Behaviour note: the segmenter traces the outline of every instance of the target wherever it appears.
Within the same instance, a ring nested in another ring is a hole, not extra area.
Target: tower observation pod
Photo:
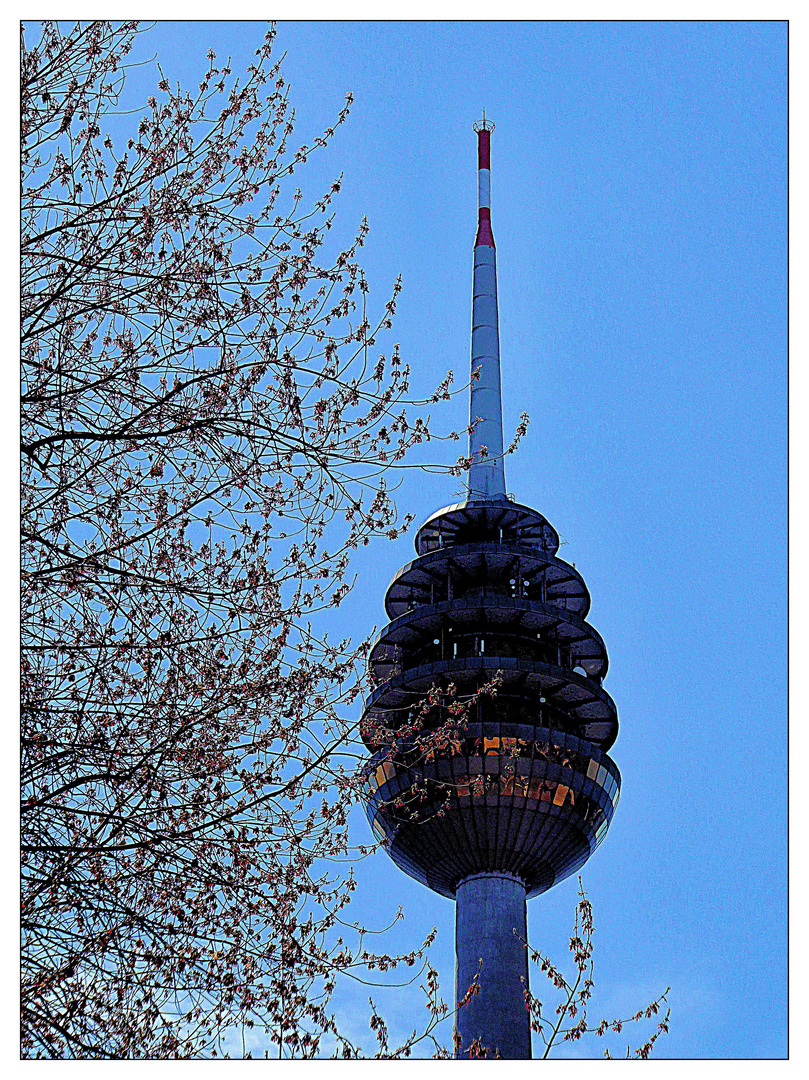
[[[530,1018],[524,995],[528,985],[526,902],[580,869],[604,837],[618,801],[621,774],[607,753],[619,733],[616,707],[602,685],[609,661],[601,636],[586,620],[591,600],[580,573],[558,557],[559,535],[540,513],[509,498],[505,489],[495,248],[490,209],[490,142],[493,123],[478,121],[479,211],[474,253],[470,411],[470,466],[466,501],[440,509],[421,526],[415,538],[417,557],[396,573],[385,598],[389,621],[372,644],[369,661],[374,687],[365,701],[361,734],[370,754],[367,812],[374,833],[400,868],[436,892],[456,900],[456,1002],[469,997],[456,1016],[456,1056],[466,1057],[475,1043],[490,1057],[531,1058]],[[457,703],[469,702],[456,721]],[[466,994],[477,978],[477,994]],[[494,679],[497,693],[485,692]]]

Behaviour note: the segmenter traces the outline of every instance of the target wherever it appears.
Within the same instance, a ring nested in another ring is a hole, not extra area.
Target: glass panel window
[[[595,759],[591,759],[588,766],[587,773],[587,777],[590,779],[595,779],[597,775],[599,767],[598,763]]]
[[[557,787],[553,800],[553,805],[561,806],[564,802],[569,790],[567,786],[560,784]]]
[[[608,774],[604,766],[601,766],[598,771],[596,778],[596,782],[599,786],[604,787],[606,779]]]

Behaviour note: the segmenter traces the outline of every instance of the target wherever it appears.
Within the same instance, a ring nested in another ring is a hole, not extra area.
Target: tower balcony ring
[[[479,610],[488,614],[496,622],[501,619],[504,624],[502,631],[497,625],[487,626],[481,633],[520,633],[506,627],[506,619],[521,616],[521,626],[534,618],[536,626],[525,625],[523,636],[534,633],[543,619],[553,623],[557,631],[562,629],[567,640],[562,641],[563,645],[572,644],[574,649],[573,666],[582,663],[598,668],[584,673],[592,678],[603,679],[607,673],[608,661],[605,644],[599,633],[583,619],[571,612],[552,603],[527,598],[490,595],[482,597],[463,597],[434,604],[420,606],[395,618],[371,640],[368,664],[385,663],[383,652],[401,647],[405,651],[420,647],[423,643],[410,639],[420,637],[426,642],[433,639],[433,635],[448,616],[459,620],[458,631],[472,632],[462,617]],[[399,641],[409,631],[408,639]]]

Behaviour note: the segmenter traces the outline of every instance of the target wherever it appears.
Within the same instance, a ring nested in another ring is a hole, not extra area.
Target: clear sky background
[[[605,685],[618,705],[621,730],[612,754],[623,775],[622,799],[606,840],[582,872],[597,923],[593,1020],[633,1011],[671,984],[672,1032],[657,1043],[659,1057],[783,1057],[786,1044],[786,25],[778,22],[286,23],[277,35],[298,118],[297,137],[308,143],[332,123],[349,89],[356,99],[349,122],[295,179],[314,194],[342,171],[337,230],[345,243],[365,214],[372,229],[362,259],[380,312],[398,273],[405,286],[386,351],[395,340],[425,393],[451,368],[461,384],[469,367],[472,252],[476,218],[476,145],[472,124],[484,108],[497,127],[492,138],[492,221],[497,245],[506,433],[525,409],[532,422],[517,456],[507,460],[507,489],[547,516],[566,542],[559,554],[581,570],[593,598],[589,620],[603,634],[612,663]],[[410,880],[381,853],[358,866],[353,919],[382,926],[402,904],[406,919],[388,946],[415,941],[438,925],[433,955],[447,1000],[452,998],[454,904]],[[244,68],[264,33],[259,23],[159,23],[142,45],[172,78],[196,82],[209,45]],[[357,588],[341,609],[345,630],[359,637],[384,622],[383,591],[398,567],[412,558],[412,536],[364,551],[356,560]],[[529,903],[529,935],[533,946],[563,961],[576,899],[576,877]],[[397,501],[420,520],[455,498],[455,480],[408,472]],[[372,991],[397,1035],[427,1017],[417,992]],[[348,1033],[367,1032],[367,987],[341,989],[335,1008]],[[465,425],[468,405],[463,397],[434,415],[445,428]],[[599,1056],[601,1041],[572,1047],[570,1056]],[[370,829],[358,812],[353,839],[370,843]],[[448,463],[458,446],[441,444],[434,451]],[[140,69],[136,79],[151,87],[154,69]],[[627,1039],[612,1037],[612,1053],[624,1051]],[[532,989],[551,1001],[536,972]]]

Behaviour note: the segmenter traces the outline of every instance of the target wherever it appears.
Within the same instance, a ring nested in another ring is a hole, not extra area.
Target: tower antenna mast
[[[474,248],[471,354],[470,422],[469,453],[472,463],[468,478],[468,502],[490,498],[506,499],[504,466],[496,260],[496,249],[491,224],[491,194],[490,137],[495,125],[486,117],[484,108],[482,118],[473,125],[478,137],[478,224]]]

